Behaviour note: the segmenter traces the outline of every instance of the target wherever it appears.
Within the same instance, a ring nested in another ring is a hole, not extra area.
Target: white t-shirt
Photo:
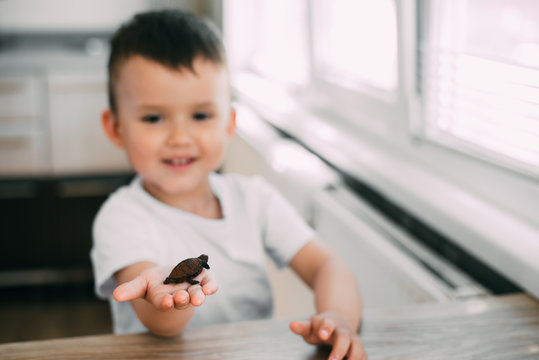
[[[219,284],[218,293],[207,297],[203,305],[197,308],[189,326],[199,326],[212,324],[270,317],[273,311],[273,299],[266,267],[265,253],[269,255],[278,268],[286,266],[299,249],[315,236],[313,231],[293,208],[277,191],[261,178],[229,174],[225,175],[211,174],[210,184],[222,207],[223,219],[208,219],[174,208],[155,199],[143,189],[140,178],[135,178],[130,185],[120,188],[109,197],[100,210],[94,222],[93,233],[94,241],[91,253],[98,297],[110,299],[114,330],[118,334],[148,331],[140,322],[129,302],[117,302],[112,297],[112,292],[117,285],[112,275],[117,271],[139,261],[150,261],[160,265],[175,265],[185,258],[196,257],[203,253],[209,256],[209,264]]]

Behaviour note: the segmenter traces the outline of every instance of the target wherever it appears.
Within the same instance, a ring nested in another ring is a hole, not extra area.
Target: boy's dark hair
[[[177,10],[168,9],[164,10],[153,11],[137,14],[129,21],[120,27],[110,40],[111,50],[108,65],[108,89],[109,105],[113,113],[117,111],[114,85],[120,68],[123,62],[135,55],[139,55],[173,69],[186,68],[194,72],[193,61],[199,56],[220,65],[225,64],[225,52],[220,36],[213,30],[211,26],[195,15]]]

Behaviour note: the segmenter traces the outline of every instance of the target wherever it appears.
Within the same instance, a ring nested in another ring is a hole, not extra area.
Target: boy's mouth
[[[195,161],[196,159],[193,157],[185,157],[183,158],[177,158],[163,159],[163,163],[170,166],[177,167],[184,167],[189,165]]]

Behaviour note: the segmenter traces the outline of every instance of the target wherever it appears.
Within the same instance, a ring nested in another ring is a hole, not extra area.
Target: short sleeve
[[[264,247],[266,251],[278,268],[287,266],[296,253],[309,241],[315,238],[316,234],[291,204],[271,185],[259,177],[259,183],[263,207],[262,211],[263,227],[262,225]]]
[[[110,297],[116,285],[113,275],[119,270],[140,261],[148,261],[157,262],[157,254],[151,242],[151,228],[142,209],[121,193],[112,195],[105,203],[99,211],[94,221],[93,228],[93,245],[90,256],[92,261],[97,295],[102,298]]]

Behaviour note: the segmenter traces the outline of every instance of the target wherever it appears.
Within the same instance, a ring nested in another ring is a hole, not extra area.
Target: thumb
[[[130,281],[124,283],[120,285],[114,290],[113,295],[114,299],[121,302],[133,300],[139,298],[144,298],[146,294],[147,284],[145,280],[142,277],[138,276],[136,278]]]
[[[293,332],[298,335],[305,337],[309,335],[311,331],[311,323],[306,321],[292,321],[289,326],[292,332]]]

